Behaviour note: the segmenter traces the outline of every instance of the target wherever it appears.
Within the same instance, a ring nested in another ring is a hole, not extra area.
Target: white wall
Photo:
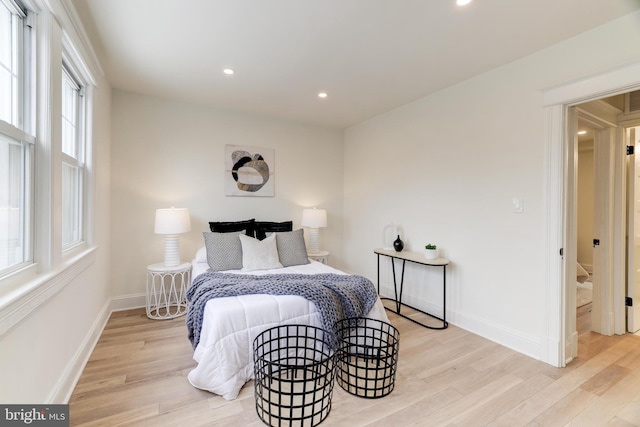
[[[329,226],[321,231],[321,246],[331,252],[331,264],[341,266],[343,157],[342,132],[328,129],[295,124],[118,91],[114,91],[112,109],[112,202],[112,230],[113,292],[117,298],[144,294],[147,264],[163,261],[164,238],[153,233],[155,209],[173,206],[190,208],[192,232],[181,236],[181,259],[191,261],[197,248],[203,245],[202,232],[208,230],[208,221],[256,218],[260,220],[277,221],[293,220],[294,228],[299,228],[303,207],[315,206],[327,209]],[[224,156],[226,144],[273,148],[275,152],[275,197],[228,197],[224,195]]]
[[[425,243],[436,243],[452,264],[448,272],[448,317],[456,324],[535,357],[540,357],[544,340],[545,285],[543,272],[545,259],[544,128],[545,123],[541,90],[606,69],[640,60],[640,13],[634,13],[525,58],[489,72],[348,129],[345,133],[345,229],[344,255],[347,267],[375,279],[376,261],[372,251],[381,245],[382,227],[391,221],[401,226],[407,250],[421,251]],[[440,297],[437,291],[439,274],[424,268],[412,268],[407,271],[406,299],[422,307],[437,305]],[[512,197],[524,198],[524,213],[512,213]],[[383,274],[383,284],[389,293],[390,275],[387,270]],[[433,286],[423,281],[437,281]]]

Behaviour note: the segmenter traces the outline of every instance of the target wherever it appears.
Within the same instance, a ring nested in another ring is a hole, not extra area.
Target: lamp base
[[[309,238],[308,255],[312,255],[317,254],[320,252],[319,247],[319,228],[313,227],[312,227],[308,229],[309,234]]]
[[[165,244],[164,263],[163,263],[165,267],[172,267],[180,265],[179,240],[179,235],[165,235]]]

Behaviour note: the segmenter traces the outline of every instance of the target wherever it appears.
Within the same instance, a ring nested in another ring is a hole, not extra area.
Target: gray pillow
[[[298,229],[298,230],[287,232],[276,232],[276,242],[280,263],[285,267],[297,265],[308,264],[309,262],[304,240],[303,229]]]
[[[245,230],[240,230],[242,231],[221,233],[215,232],[203,232],[207,255],[207,261],[212,271],[234,270],[238,270],[243,267],[242,258],[242,248],[239,236],[241,234],[245,234]]]

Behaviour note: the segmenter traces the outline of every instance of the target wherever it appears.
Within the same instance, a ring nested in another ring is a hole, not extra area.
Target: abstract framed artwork
[[[274,196],[275,191],[275,154],[274,149],[234,145],[225,145],[225,195],[230,196],[255,196],[270,197]]]

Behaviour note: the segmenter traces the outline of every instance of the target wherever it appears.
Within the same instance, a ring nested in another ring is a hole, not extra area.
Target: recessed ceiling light
[[[318,92],[318,97],[321,98],[327,98],[328,94],[325,92],[320,92],[319,94]]]
[[[223,71],[224,74],[228,75],[232,75],[236,72],[234,70],[229,68],[225,68]]]
[[[463,6],[468,4],[473,0],[456,0],[456,4],[459,6]]]
[[[585,130],[580,130],[582,131],[578,131],[577,134],[579,135],[583,135],[587,133],[587,131]]]

